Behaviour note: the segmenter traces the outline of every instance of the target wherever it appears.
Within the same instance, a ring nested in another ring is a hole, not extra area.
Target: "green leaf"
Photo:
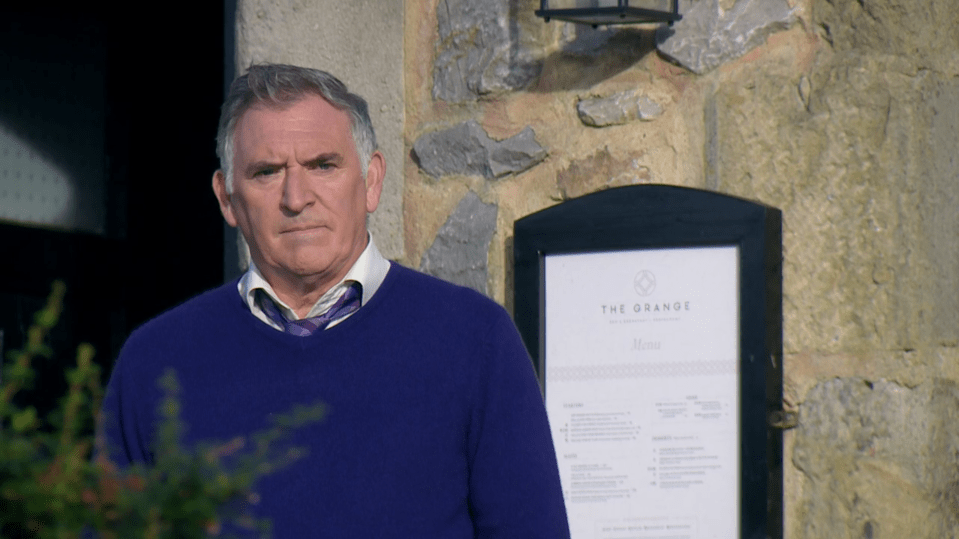
[[[47,329],[54,327],[56,325],[58,318],[58,313],[50,308],[46,308],[39,311],[35,314],[35,323],[40,326]]]
[[[40,356],[46,358],[50,358],[53,356],[53,352],[52,348],[48,345],[43,343],[28,343],[26,347],[27,352],[37,356]]]
[[[77,366],[85,372],[89,372],[89,369],[96,367],[92,363],[92,359],[95,354],[95,349],[91,344],[83,342],[77,348]]]
[[[32,407],[29,407],[13,415],[11,423],[15,432],[22,433],[35,427],[37,422],[37,414],[36,409]]]

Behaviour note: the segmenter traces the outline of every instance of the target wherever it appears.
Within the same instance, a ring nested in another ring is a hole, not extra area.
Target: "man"
[[[366,215],[377,208],[385,172],[364,102],[326,72],[281,65],[254,66],[234,82],[223,108],[217,141],[222,168],[213,175],[213,188],[226,222],[239,228],[250,249],[251,267],[240,279],[199,296],[149,322],[130,336],[112,375],[104,410],[115,418],[105,430],[118,463],[151,462],[158,378],[172,366],[181,382],[181,415],[187,426],[187,442],[229,439],[265,428],[271,416],[321,400],[329,409],[323,421],[297,430],[293,442],[308,449],[308,456],[259,483],[257,512],[272,520],[275,537],[426,538],[559,538],[569,537],[556,463],[542,400],[527,354],[506,311],[483,296],[384,260],[366,229]]]

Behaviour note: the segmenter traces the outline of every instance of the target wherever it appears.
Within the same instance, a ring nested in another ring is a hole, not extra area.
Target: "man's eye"
[[[278,167],[273,167],[269,168],[266,168],[258,170],[254,173],[254,177],[265,177],[273,175],[279,172],[280,168]]]

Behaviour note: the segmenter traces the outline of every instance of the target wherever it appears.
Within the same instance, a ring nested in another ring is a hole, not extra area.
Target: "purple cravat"
[[[289,320],[280,310],[269,295],[262,288],[255,291],[257,303],[266,315],[273,321],[282,327],[286,333],[304,337],[312,335],[316,331],[320,331],[326,328],[332,321],[337,320],[354,312],[360,307],[361,285],[354,281],[327,311],[315,317],[298,320]]]

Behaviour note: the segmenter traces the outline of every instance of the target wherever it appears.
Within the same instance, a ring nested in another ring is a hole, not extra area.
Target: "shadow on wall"
[[[654,27],[649,28],[621,27],[616,28],[606,27],[593,28],[586,25],[567,25],[567,28],[574,28],[576,35],[559,50],[543,59],[543,65],[539,77],[528,89],[532,92],[547,93],[551,92],[588,89],[629,69],[647,55],[656,52],[656,31]]]
[[[657,30],[655,26],[606,26],[597,28],[557,21],[547,23],[533,14],[528,2],[513,0],[442,0],[437,9],[437,39],[433,70],[433,99],[453,103],[471,102],[487,95],[524,89],[533,92],[548,92],[589,88],[600,82],[628,69],[656,48]],[[557,38],[560,50],[549,54]]]

